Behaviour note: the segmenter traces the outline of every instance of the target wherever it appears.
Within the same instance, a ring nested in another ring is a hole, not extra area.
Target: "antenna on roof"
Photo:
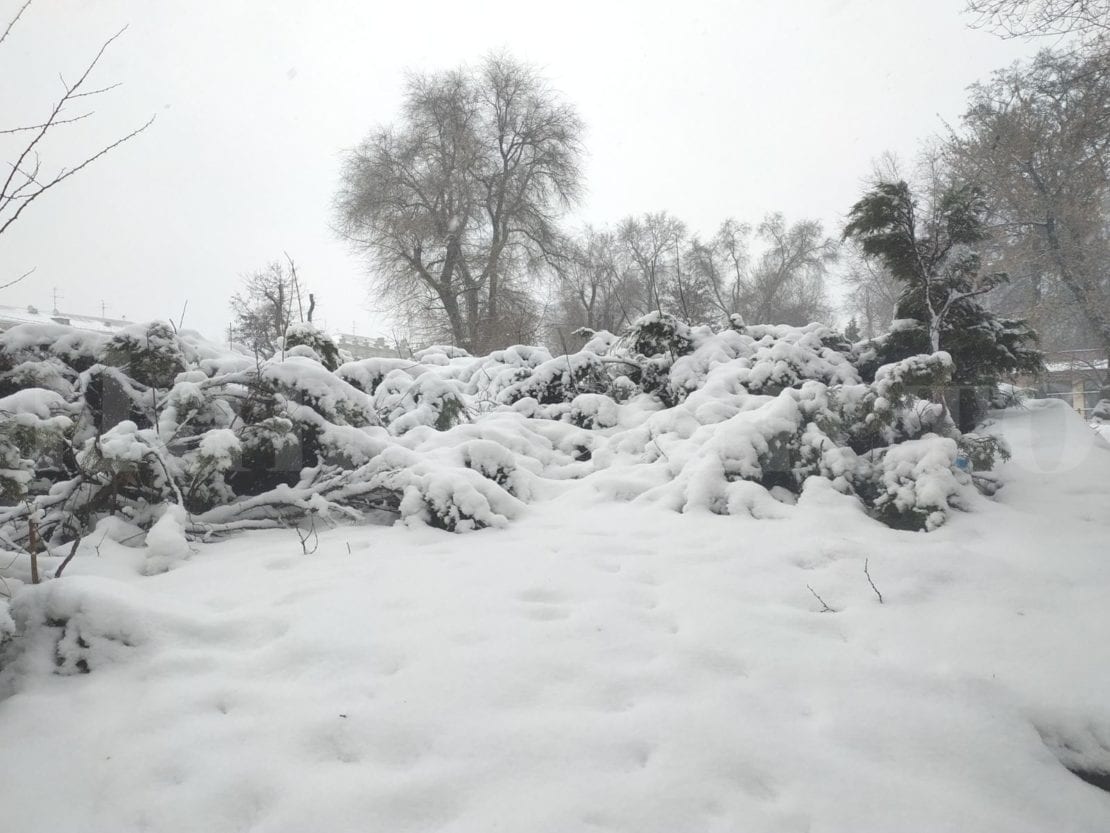
[[[100,303],[101,311],[101,317],[106,319],[106,305],[104,300],[102,299]]]
[[[55,285],[53,288],[53,313],[59,313],[58,302],[59,298],[64,297],[64,296],[59,295],[58,289]]]

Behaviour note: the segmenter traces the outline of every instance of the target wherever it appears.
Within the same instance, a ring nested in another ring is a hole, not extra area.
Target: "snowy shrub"
[[[226,479],[226,475],[240,466],[243,454],[243,442],[231,429],[220,428],[208,431],[202,435],[196,449],[183,453],[180,458],[181,470],[184,483],[182,490],[185,507],[192,511],[200,511],[235,500],[235,492]]]
[[[300,347],[309,348],[309,357],[313,357],[331,371],[336,370],[339,365],[339,350],[331,336],[307,322],[293,323],[285,332],[284,346],[288,356],[294,349]]]
[[[123,369],[130,378],[145,386],[165,388],[171,386],[176,375],[186,369],[186,358],[182,343],[171,325],[165,322],[156,321],[146,325],[131,326],[111,338],[104,348],[102,363]]]
[[[1101,399],[1095,406],[1090,415],[1092,422],[1099,424],[1110,423],[1110,399]]]
[[[593,429],[601,429],[614,427],[619,419],[619,411],[616,402],[608,396],[601,394],[584,393],[577,396],[572,400],[566,416],[570,422],[582,428]]]
[[[402,383],[403,389],[398,396],[390,398],[383,397],[381,412],[387,421],[390,433],[401,434],[418,426],[430,426],[440,431],[445,431],[467,419],[467,405],[459,383],[429,374],[405,382],[405,377],[397,376],[396,380]]]
[[[909,440],[881,451],[875,464],[877,476],[874,481],[875,493],[871,501],[880,519],[889,526],[899,529],[930,530],[937,528],[945,522],[949,505],[959,501],[962,486],[966,485],[966,475],[961,483],[961,474],[955,467],[958,450],[957,443],[950,438],[927,435],[919,439]]]
[[[914,355],[879,367],[877,348],[851,344],[829,327],[732,324],[716,332],[655,313],[640,318],[624,333],[587,332],[581,350],[557,357],[540,347],[514,346],[479,357],[445,345],[428,348],[409,358],[338,362],[325,335],[305,325],[289,328],[284,353],[265,360],[232,351],[159,323],[131,326],[113,338],[89,337],[65,327],[15,327],[0,338],[0,468],[0,530],[15,543],[27,543],[29,516],[35,515],[44,545],[55,548],[111,517],[128,528],[148,532],[148,570],[167,569],[186,555],[185,542],[244,529],[292,524],[310,515],[321,522],[356,520],[386,510],[405,522],[460,532],[505,524],[524,511],[524,502],[559,491],[543,484],[587,478],[594,488],[616,497],[652,501],[673,510],[782,517],[814,477],[857,499],[876,519],[903,529],[934,529],[952,507],[967,507],[967,488],[988,485],[982,475],[1005,450],[989,437],[959,433],[938,390],[950,380],[955,365],[946,353]]]
[[[171,471],[159,449],[160,443],[156,432],[151,429],[141,429],[133,422],[125,420],[102,435],[89,439],[75,456],[76,462],[85,477],[95,482],[102,482],[114,496],[128,492],[154,503],[173,499],[173,483]]]
[[[0,500],[13,501],[26,495],[37,470],[60,467],[65,445],[65,436],[72,425],[65,400],[56,392],[39,388],[27,388],[0,399]]]
[[[984,472],[992,470],[999,461],[1005,461],[1010,459],[1010,450],[1004,441],[995,436],[972,433],[965,433],[958,437],[957,441],[960,452],[967,461],[969,470],[973,471]]]
[[[632,353],[650,357],[669,355],[673,359],[687,354],[694,348],[690,328],[672,315],[660,312],[653,312],[643,316],[633,323],[623,339]]]
[[[288,357],[283,361],[271,361],[263,366],[256,383],[266,395],[277,399],[288,406],[303,406],[334,423],[360,426],[377,424],[377,417],[369,397],[313,360],[300,357]]]
[[[77,375],[59,359],[52,357],[41,361],[23,361],[6,371],[0,373],[0,397],[7,396],[18,391],[29,388],[39,388],[53,391],[67,398],[73,393],[73,382]]]
[[[1031,398],[1034,394],[1033,390],[1006,383],[998,383],[995,388],[990,403],[992,408],[1001,409],[1019,406],[1027,399]]]
[[[102,352],[109,339],[106,335],[82,331],[61,324],[23,324],[14,326],[0,334],[0,370],[8,370],[23,362],[32,362],[56,359],[76,373],[86,370],[101,359]]]
[[[414,360],[421,364],[436,366],[447,365],[453,359],[470,357],[470,353],[462,348],[450,345],[434,345],[416,352],[413,356]]]
[[[382,381],[393,371],[407,372],[411,369],[418,369],[417,373],[409,374],[417,376],[424,368],[411,360],[396,358],[370,358],[368,359],[346,362],[339,366],[336,372],[339,377],[353,386],[367,394],[374,395]]]
[[[506,388],[499,397],[503,403],[510,404],[526,398],[535,399],[539,404],[544,405],[569,402],[581,393],[601,393],[607,391],[610,385],[610,378],[605,364],[600,356],[584,351],[575,354],[549,359],[538,366],[523,380]]]

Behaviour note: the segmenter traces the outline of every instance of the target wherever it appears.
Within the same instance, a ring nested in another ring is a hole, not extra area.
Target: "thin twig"
[[[26,0],[9,22],[0,37],[0,43],[2,43],[8,36],[10,32],[23,14],[26,9],[31,5],[32,0]]]
[[[816,592],[811,586],[807,584],[806,587],[822,606],[822,609],[818,612],[838,612],[829,606]]]
[[[309,513],[310,529],[303,534],[299,526],[296,529],[302,548],[303,554],[308,555],[314,554],[318,548],[319,544],[319,539],[315,523],[315,513]],[[312,543],[311,550],[308,543],[311,539]]]
[[[883,596],[876,586],[871,577],[869,571],[869,559],[865,558],[864,572],[870,585],[877,597],[880,604],[884,603]]]
[[[63,119],[55,119],[51,125],[44,124],[28,125],[0,130],[0,135],[9,135],[22,132],[27,132],[35,130],[39,130],[45,127],[71,124],[80,121],[93,115],[95,111],[90,111],[81,115]]]
[[[59,578],[65,568],[76,555],[82,539],[79,534],[74,540],[70,551],[61,564],[56,570],[54,574],[54,578]]]

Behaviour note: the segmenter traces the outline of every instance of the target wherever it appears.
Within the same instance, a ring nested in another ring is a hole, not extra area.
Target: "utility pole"
[[[101,311],[101,317],[106,319],[106,305],[104,300],[102,299],[100,303]]]
[[[59,311],[58,306],[58,299],[65,296],[59,295],[58,289],[55,285],[53,288],[53,311],[56,315]]]

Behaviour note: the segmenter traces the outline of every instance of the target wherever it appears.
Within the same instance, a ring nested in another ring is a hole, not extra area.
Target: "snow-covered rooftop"
[[[22,324],[63,324],[82,330],[103,333],[113,333],[134,323],[123,319],[117,319],[56,311],[43,311],[33,306],[17,307],[0,305],[0,331]]]
[[[1106,359],[1099,360],[1083,361],[1078,360],[1047,362],[1045,366],[1050,373],[1058,373],[1078,371],[1105,371],[1109,367]]]

